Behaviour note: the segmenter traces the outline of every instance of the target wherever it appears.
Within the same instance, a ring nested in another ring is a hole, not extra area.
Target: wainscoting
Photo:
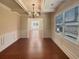
[[[4,33],[3,35],[0,35],[0,52],[1,52],[12,44],[16,41],[17,41],[18,37],[17,35],[17,31],[13,31],[13,32]]]

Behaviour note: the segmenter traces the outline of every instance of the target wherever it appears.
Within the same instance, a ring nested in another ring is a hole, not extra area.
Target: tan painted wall
[[[11,11],[11,9],[4,5],[0,3],[0,35],[2,35],[2,34],[14,31],[18,31],[20,27],[19,25],[20,23],[19,24],[20,20],[20,15],[18,13]]]
[[[53,14],[54,14],[53,12],[51,16],[52,16],[51,18],[52,20],[52,38],[55,43],[67,54],[70,59],[79,59],[79,45],[77,45],[69,41],[63,37],[64,36],[55,32],[55,18],[54,20],[55,14],[53,18]],[[78,1],[79,3],[79,0],[68,0],[60,6],[56,12],[57,15],[58,13],[63,11],[73,5],[77,3]]]
[[[27,38],[27,24],[28,16],[24,14],[22,14],[20,18],[21,22],[20,20],[20,27],[21,25],[20,30],[20,34],[21,38]]]
[[[43,20],[44,18],[43,23],[43,25],[44,27],[43,26],[44,30],[43,28],[44,38],[51,38],[51,24],[50,13],[45,13],[43,14],[42,15]]]

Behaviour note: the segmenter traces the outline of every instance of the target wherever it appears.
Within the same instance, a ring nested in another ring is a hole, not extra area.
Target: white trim
[[[13,32],[4,33],[1,35],[0,36],[0,52],[1,52],[7,48],[11,45],[16,41],[18,40],[17,31],[13,31]]]
[[[14,0],[27,12],[28,11],[26,7],[22,1],[23,0]]]
[[[56,44],[57,46],[58,44],[58,46],[69,58],[70,59],[79,59],[79,57],[75,55],[72,51],[63,45],[61,47],[61,45],[57,40],[56,42],[54,38],[54,40],[52,39]]]
[[[63,38],[77,45],[79,45],[79,43],[78,39],[76,40],[75,40],[72,38],[66,36]]]

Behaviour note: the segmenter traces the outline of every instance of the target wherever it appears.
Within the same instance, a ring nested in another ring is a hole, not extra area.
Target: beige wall
[[[20,30],[20,37],[23,38],[27,38],[27,24],[28,16],[24,14],[22,14],[20,18],[21,22],[20,20],[20,27],[21,25]]]
[[[43,23],[43,28],[44,38],[51,38],[51,24],[50,13],[46,13],[42,14],[42,16],[43,20],[44,18]]]
[[[4,5],[0,3],[0,35],[2,35],[2,34],[14,31],[18,31],[20,26],[19,25],[20,19],[20,15],[18,13],[11,11],[11,9]]]
[[[55,32],[55,18],[54,20],[55,15],[54,14],[53,12],[51,16],[52,16],[54,15],[54,17],[52,17],[51,17],[52,23],[52,38],[55,43],[67,54],[70,59],[79,59],[79,50],[78,52],[79,48],[79,45],[77,45],[69,41],[63,37],[64,36]],[[68,0],[62,4],[58,9],[56,12],[56,14],[57,14],[63,11],[73,5],[79,2],[79,0]]]

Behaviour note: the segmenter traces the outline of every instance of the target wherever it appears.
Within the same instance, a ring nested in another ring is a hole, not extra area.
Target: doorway
[[[27,30],[28,34],[28,38],[35,38],[33,37],[38,38],[43,38],[43,19],[41,18],[28,18],[28,32]],[[37,35],[38,33],[38,36],[35,36]],[[35,34],[35,35],[34,35],[34,34]]]

